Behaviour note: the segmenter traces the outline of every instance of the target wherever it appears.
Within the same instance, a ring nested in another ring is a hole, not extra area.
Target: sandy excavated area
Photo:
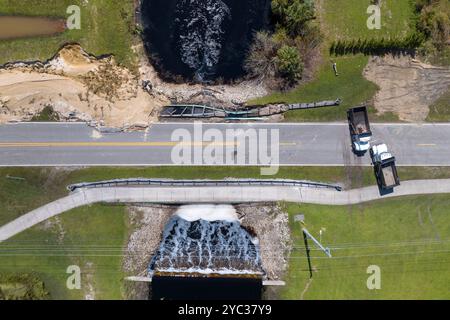
[[[423,121],[427,118],[429,111],[429,106],[442,96],[450,88],[450,68],[437,67],[425,64],[408,56],[393,57],[392,54],[384,57],[375,57],[371,58],[364,72],[364,76],[369,80],[377,84],[381,88],[374,98],[374,104],[379,113],[392,112],[398,115],[401,120],[411,122],[419,122]]]
[[[95,121],[110,127],[145,126],[156,121],[160,108],[168,102],[163,96],[149,94],[142,89],[139,80],[126,69],[118,66],[112,57],[97,59],[89,55],[79,45],[67,45],[54,58],[45,63],[35,63],[28,65],[21,63],[10,64],[0,70],[0,123],[11,121],[28,121],[35,115],[40,113],[46,106],[51,106],[60,116],[64,120],[70,120]]]
[[[262,83],[247,81],[234,85],[196,85],[167,83],[162,80],[148,60],[142,45],[134,48],[140,57],[140,67],[138,76],[133,75],[128,69],[118,66],[112,57],[99,59],[86,53],[79,45],[71,44],[64,47],[51,59],[44,63],[38,62],[29,64],[21,63],[11,63],[0,69],[0,123],[30,120],[48,106],[52,107],[62,121],[79,120],[110,127],[127,128],[144,128],[157,121],[161,108],[171,102],[180,103],[198,103],[216,106],[230,106],[243,104],[248,100],[266,95],[268,91]]]

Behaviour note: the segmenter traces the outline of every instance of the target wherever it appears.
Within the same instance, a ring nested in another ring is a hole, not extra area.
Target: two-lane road
[[[178,165],[172,161],[171,153],[176,143],[172,141],[172,135],[176,129],[185,129],[194,135],[194,123],[167,123],[155,124],[145,132],[121,133],[100,133],[84,124],[76,123],[21,123],[0,125],[0,166],[143,166]],[[326,123],[272,124],[252,123],[250,124],[203,124],[203,131],[214,128],[219,130],[225,136],[226,130],[245,129],[279,129],[280,142],[279,165],[321,166],[370,165],[370,157],[357,158],[351,152],[348,125],[344,123]],[[450,166],[450,124],[372,124],[374,134],[373,142],[386,142],[396,157],[400,166]],[[224,142],[223,149],[227,146]]]

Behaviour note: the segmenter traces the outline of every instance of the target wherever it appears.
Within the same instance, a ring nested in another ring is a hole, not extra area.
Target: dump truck
[[[370,143],[372,136],[372,132],[370,126],[367,108],[366,106],[360,106],[348,110],[347,114],[352,144],[352,149],[354,153],[358,155],[362,155],[366,153],[370,148]]]
[[[397,171],[396,164],[395,165],[396,160],[394,156],[389,152],[386,144],[381,144],[370,147],[370,156],[371,156],[378,185],[381,190],[390,190],[400,185],[400,182]]]

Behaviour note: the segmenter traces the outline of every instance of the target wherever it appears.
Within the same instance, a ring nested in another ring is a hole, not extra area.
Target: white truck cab
[[[381,144],[372,146],[370,153],[372,160],[374,163],[379,162],[381,162],[394,157],[392,155],[388,150],[388,148],[386,144]]]
[[[366,137],[354,137],[357,138],[353,140],[353,149],[358,152],[364,153],[367,152],[370,148],[371,135]]]
[[[347,115],[349,126],[353,151],[358,155],[362,155],[366,153],[370,148],[370,144],[372,133],[369,120],[367,106],[362,106],[360,107],[356,107],[348,110]]]

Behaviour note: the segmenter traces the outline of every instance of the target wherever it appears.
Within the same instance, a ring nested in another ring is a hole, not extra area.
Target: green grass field
[[[376,85],[362,77],[362,71],[367,64],[368,58],[362,55],[356,56],[349,56],[329,58],[329,60],[321,66],[315,80],[300,86],[292,91],[286,92],[275,93],[269,96],[249,102],[249,104],[264,104],[282,102],[286,103],[303,102],[312,102],[326,100],[334,100],[338,98],[342,99],[342,104],[338,107],[333,107],[304,111],[291,111],[286,114],[286,121],[333,121],[346,119],[346,113],[348,108],[355,106],[364,102],[369,102],[378,89]],[[331,61],[336,61],[341,76],[336,77],[333,71]]]
[[[323,14],[322,18],[325,22],[324,27],[330,39],[343,40],[389,37],[401,37],[405,36],[414,28],[412,18],[413,6],[411,0],[386,0],[382,1],[381,12],[381,29],[369,30],[367,27],[367,20],[369,16],[367,10],[372,1],[368,0],[338,0],[328,1],[322,1]]]
[[[364,103],[371,105],[371,100],[379,88],[373,83],[364,78],[363,71],[368,61],[368,57],[363,55],[330,56],[329,51],[332,41],[340,39],[348,39],[390,37],[401,37],[411,31],[413,12],[410,0],[387,0],[382,2],[382,30],[368,30],[366,23],[369,16],[366,12],[371,0],[334,0],[332,1],[318,1],[320,5],[317,12],[320,25],[325,37],[322,50],[323,60],[322,65],[318,67],[315,79],[290,91],[275,93],[265,97],[248,102],[248,104],[262,104],[280,102],[311,102],[340,98],[344,101],[340,107],[303,111],[305,110],[287,112],[286,121],[329,121],[344,120],[346,116],[346,109]],[[375,115],[375,109],[371,107],[372,121],[399,121],[397,116],[393,114],[384,115],[379,117]],[[332,68],[332,62],[336,62],[340,76],[336,77]]]
[[[450,298],[449,284],[450,280],[450,221],[448,213],[450,209],[450,195],[437,195],[399,198],[379,201],[357,206],[336,207],[309,205],[286,205],[290,213],[291,227],[293,231],[294,247],[290,259],[290,269],[286,278],[287,286],[280,292],[283,299],[446,299]],[[299,223],[293,223],[293,214],[304,213],[307,230],[319,238],[319,231],[323,230],[322,243],[331,248],[333,258],[329,259],[320,251],[313,247],[311,253],[312,259],[313,279],[308,288],[309,274],[304,243]],[[369,265],[378,265],[381,269],[381,290],[368,290],[366,283],[369,276],[366,272]]]
[[[69,42],[78,42],[89,52],[96,55],[114,54],[118,62],[132,69],[136,67],[136,56],[132,51],[134,24],[134,5],[132,1],[109,0],[92,0],[88,1],[70,0],[46,1],[44,6],[40,0],[23,0],[19,1],[9,0],[0,0],[0,14],[7,15],[45,16],[63,18],[67,18],[66,10],[69,5],[79,5],[81,9],[81,19],[82,25],[81,30],[69,30],[57,36],[48,37],[0,41],[0,64],[13,61],[21,61],[46,60],[52,57],[63,44]]]
[[[2,262],[0,266],[0,274],[33,273],[43,280],[47,289],[53,299],[68,299],[83,300],[89,292],[89,285],[94,289],[96,299],[121,299],[124,274],[121,267],[123,251],[123,246],[128,235],[127,222],[124,206],[112,206],[94,205],[73,210],[52,221],[52,226],[44,224],[29,230],[0,246],[0,258]],[[82,286],[81,290],[69,290],[66,286],[66,281],[69,276],[66,272],[70,265],[80,266],[82,274],[81,281]]]

